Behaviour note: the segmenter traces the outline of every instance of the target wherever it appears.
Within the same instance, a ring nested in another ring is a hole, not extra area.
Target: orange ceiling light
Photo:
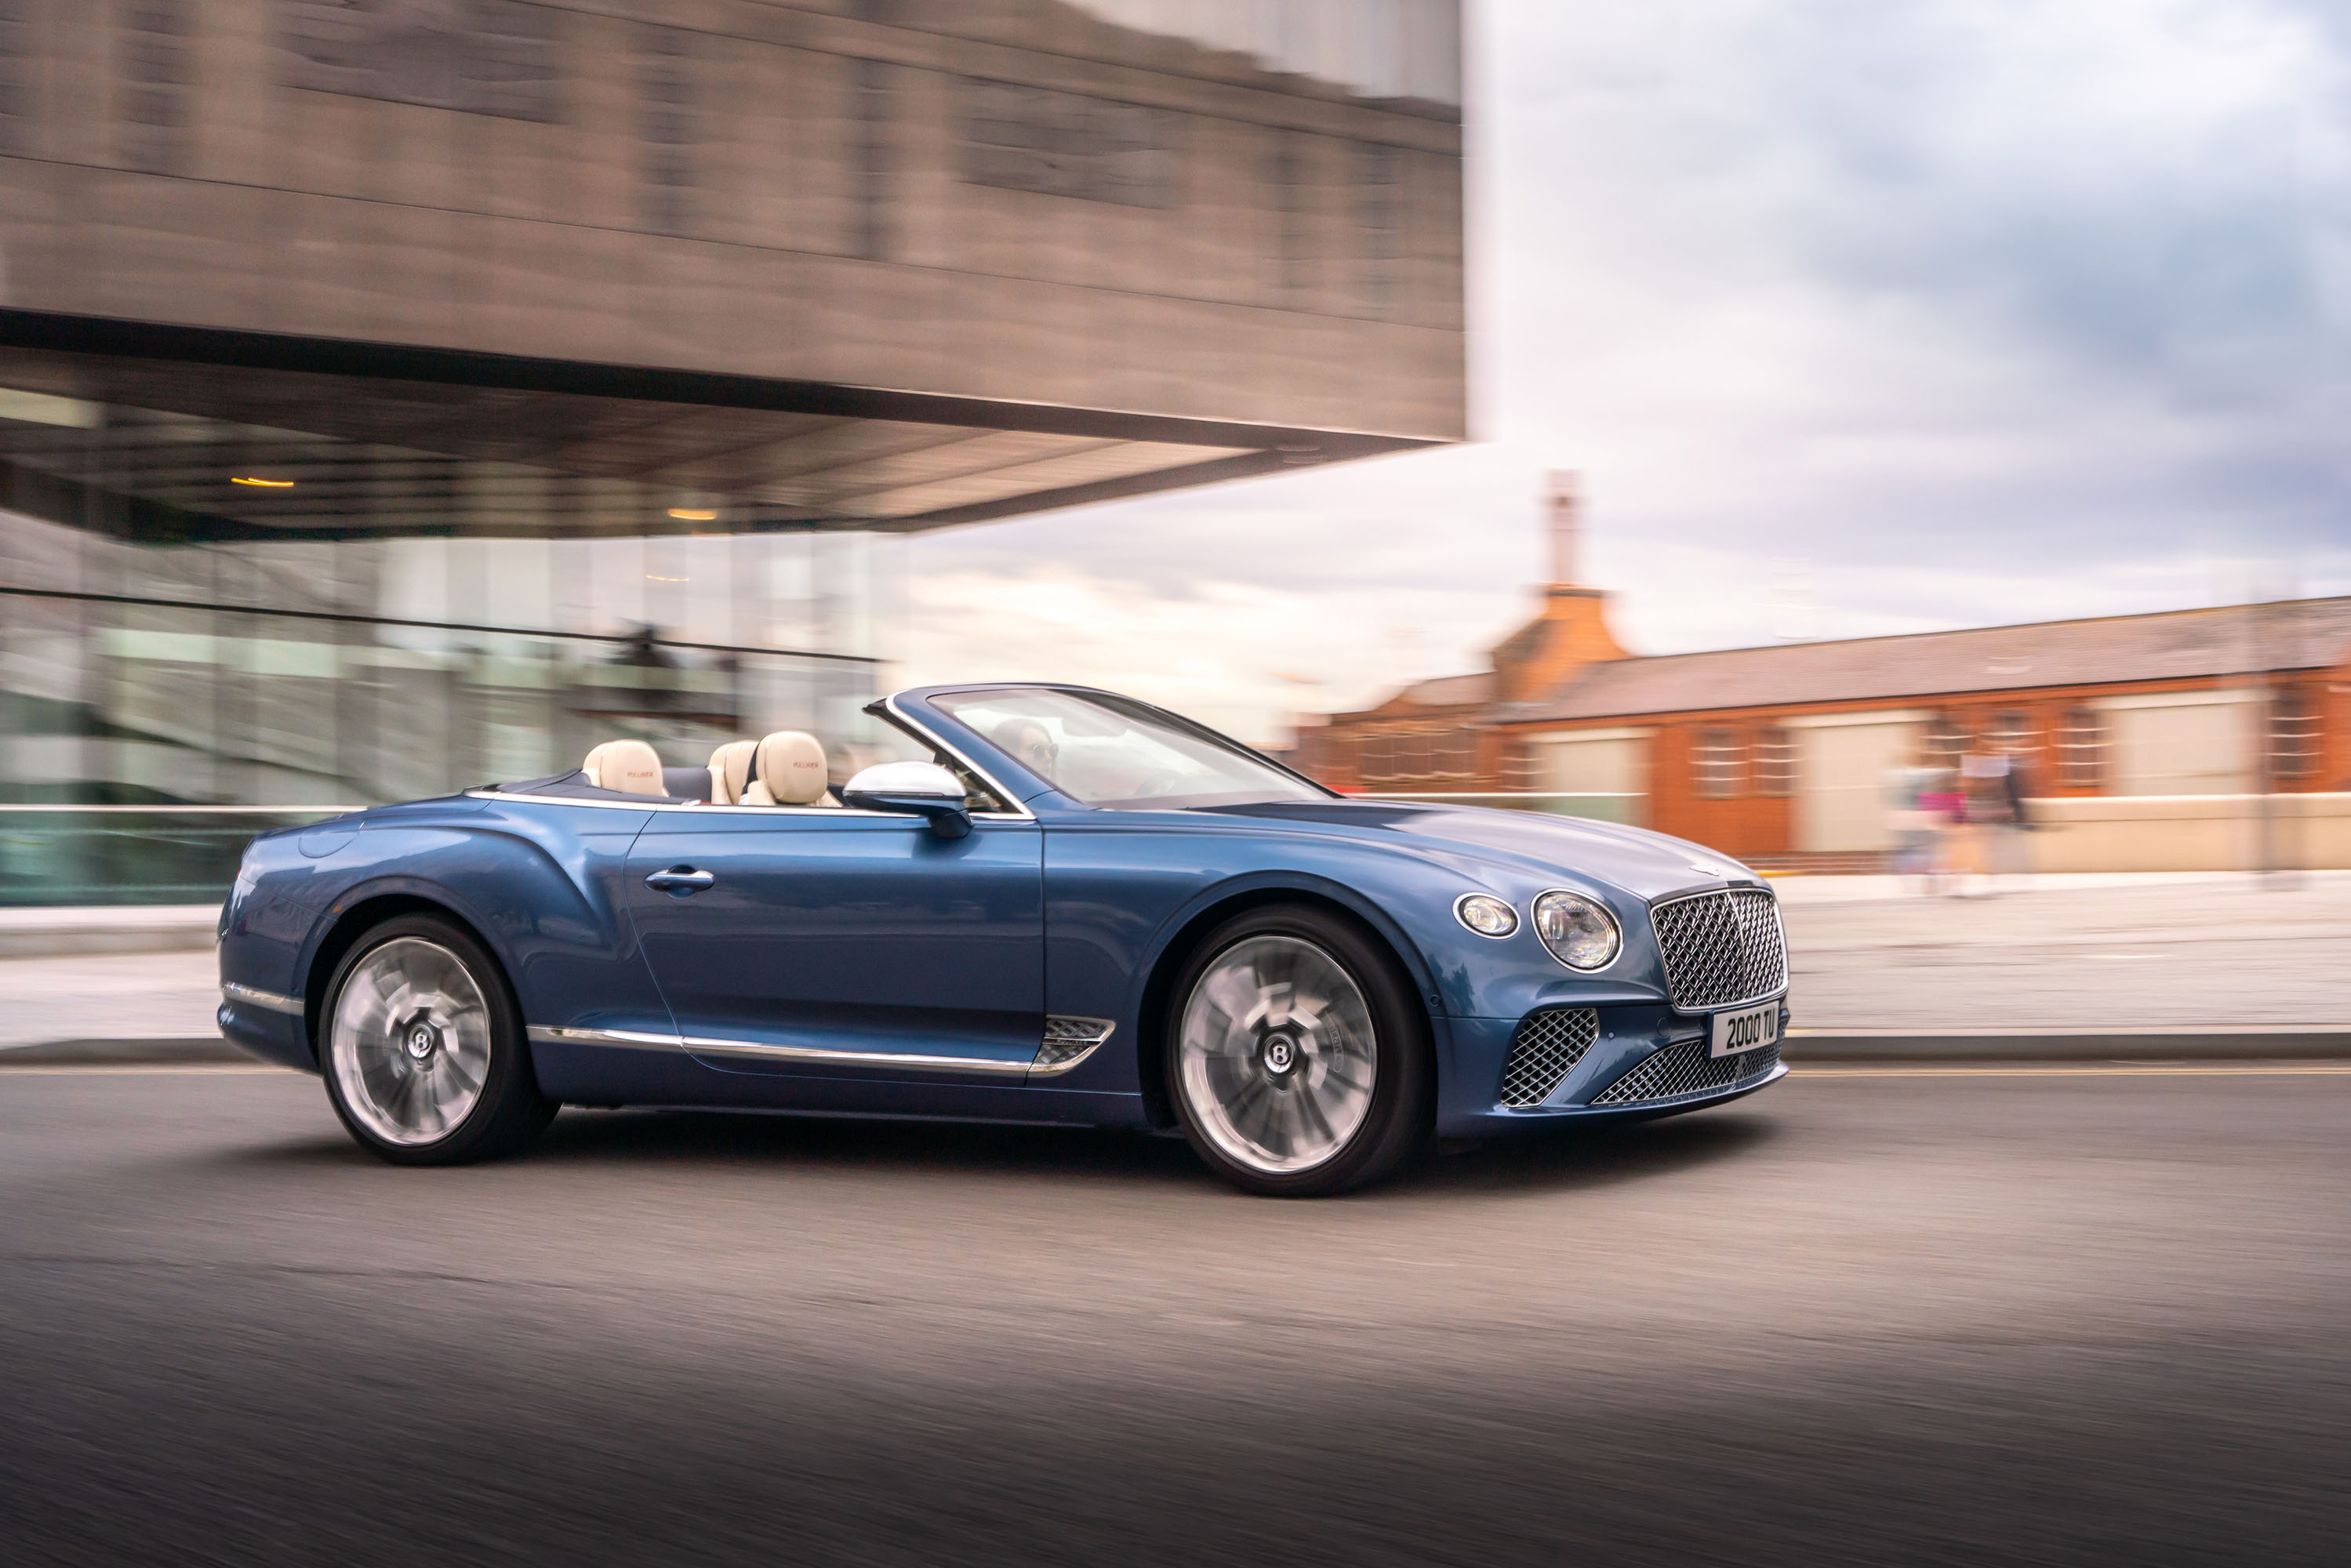
[[[297,482],[290,479],[276,479],[247,476],[235,476],[231,477],[231,483],[241,486],[268,488],[293,488]]]
[[[717,512],[713,508],[673,507],[668,509],[667,516],[674,519],[692,521],[708,521],[716,519]]]

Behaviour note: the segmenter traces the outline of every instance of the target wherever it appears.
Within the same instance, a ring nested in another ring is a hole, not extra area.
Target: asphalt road
[[[569,1113],[529,1157],[457,1172],[394,1171],[347,1143],[312,1079],[256,1071],[0,1071],[0,1535],[11,1563],[1387,1563],[2341,1562],[2351,1513],[2351,1072],[1804,1072],[1736,1108],[1601,1135],[1486,1147],[1345,1201],[1288,1204],[1238,1197],[1198,1172],[1180,1144],[1095,1134]]]

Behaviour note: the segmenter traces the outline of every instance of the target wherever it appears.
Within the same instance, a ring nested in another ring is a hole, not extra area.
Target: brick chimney
[[[1576,558],[1580,528],[1580,506],[1576,476],[1573,471],[1554,470],[1550,473],[1549,517],[1552,569],[1549,582],[1553,587],[1573,586],[1576,581]]]
[[[1549,474],[1546,507],[1551,572],[1541,615],[1494,648],[1492,655],[1499,698],[1505,702],[1534,701],[1552,694],[1592,664],[1627,657],[1605,624],[1606,593],[1577,583],[1582,504],[1578,475],[1562,470]]]

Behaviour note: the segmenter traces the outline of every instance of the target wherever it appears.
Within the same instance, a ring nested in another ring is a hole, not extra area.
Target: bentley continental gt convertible
[[[721,747],[705,768],[667,768],[643,741],[609,741],[571,773],[376,809],[254,840],[222,914],[220,1026],[251,1052],[322,1075],[334,1110],[361,1145],[401,1165],[454,1164],[516,1150],[567,1103],[958,1119],[1180,1130],[1207,1166],[1249,1191],[1301,1196],[1345,1191],[1391,1172],[1428,1141],[1693,1110],[1746,1095],[1779,1078],[1788,972],[1774,893],[1747,870],[1698,846],[1635,828],[1520,811],[1345,798],[1209,729],[1134,699],[1071,685],[988,684],[908,690],[867,710],[906,740],[910,758],[866,767],[832,793],[822,746],[792,731]]]

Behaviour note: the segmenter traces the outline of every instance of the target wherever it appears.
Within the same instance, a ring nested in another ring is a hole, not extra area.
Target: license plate
[[[1761,1007],[1714,1014],[1711,1022],[1710,1056],[1717,1058],[1738,1054],[1772,1044],[1778,1040],[1781,1004],[1776,1001]]]

